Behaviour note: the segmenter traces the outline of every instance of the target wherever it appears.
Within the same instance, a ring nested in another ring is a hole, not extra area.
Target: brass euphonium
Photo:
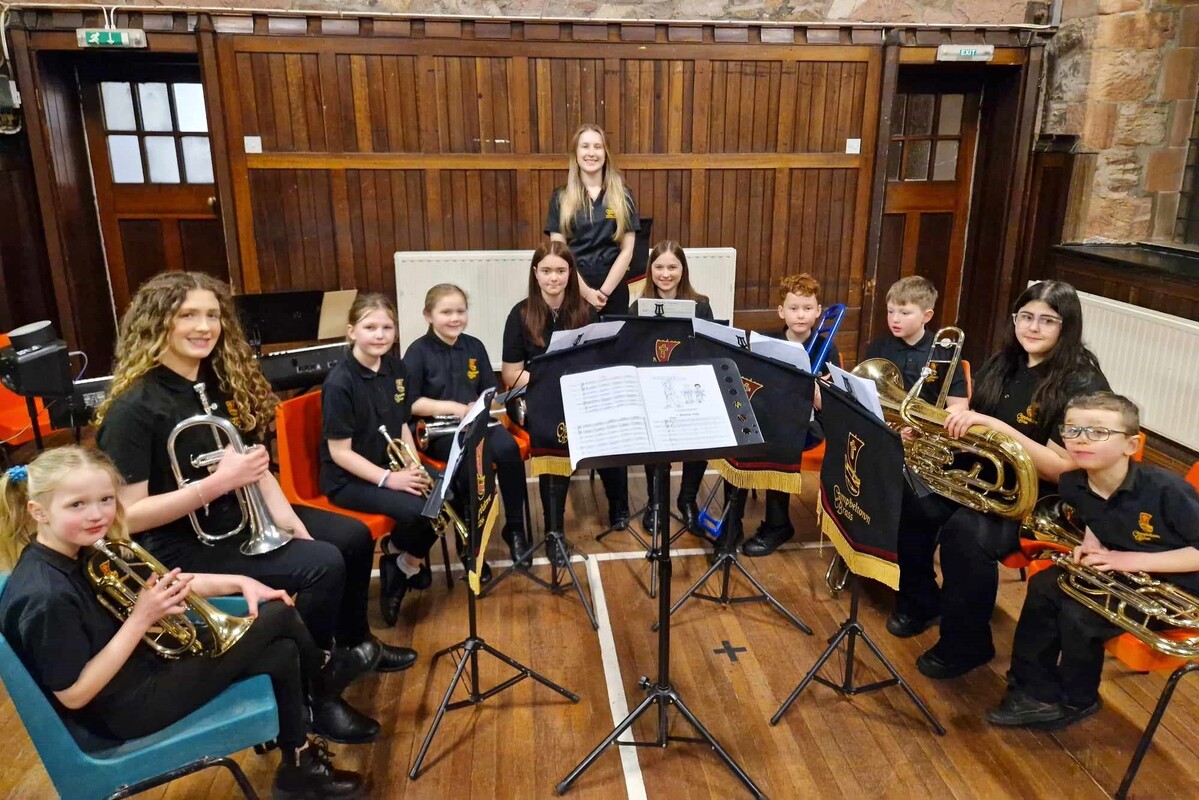
[[[183,600],[188,610],[185,614],[167,616],[157,622],[143,637],[147,645],[163,658],[176,659],[186,655],[217,657],[229,650],[251,627],[254,619],[225,614],[203,597],[190,595]],[[133,542],[119,542],[102,539],[92,545],[93,551],[86,560],[85,573],[96,592],[99,602],[122,623],[131,614],[141,591],[147,588],[150,574],[157,574],[160,581],[169,571],[142,547]],[[139,574],[139,567],[147,574]]]
[[[265,554],[284,546],[294,537],[291,530],[276,523],[257,484],[248,484],[235,492],[242,516],[239,524],[231,530],[223,533],[210,533],[204,530],[195,510],[188,515],[198,539],[209,545],[238,535],[249,525],[251,536],[240,548],[241,553],[248,556]],[[178,485],[182,488],[190,483],[182,474],[175,443],[180,434],[193,427],[208,427],[212,432],[216,449],[209,452],[191,456],[189,460],[193,468],[202,469],[216,466],[223,456],[226,442],[238,454],[246,453],[247,449],[238,429],[228,420],[212,413],[215,407],[210,405],[204,382],[198,382],[193,387],[201,404],[202,412],[178,423],[169,435],[167,445],[171,468]],[[222,432],[227,440],[224,444],[221,439]]]
[[[1065,573],[1058,578],[1058,585],[1065,594],[1136,637],[1159,652],[1188,659],[1199,657],[1199,598],[1170,583],[1143,572],[1102,571],[1087,565],[1073,562],[1073,549],[1082,544],[1084,534],[1071,519],[1073,510],[1056,496],[1043,497],[1024,521],[1024,530],[1048,546],[1038,557],[1049,559]],[[1168,637],[1150,626],[1181,629],[1189,633],[1182,639]]]
[[[954,439],[945,434],[944,423],[948,415],[945,406],[952,378],[960,360],[965,333],[955,327],[946,327],[936,333],[929,357],[918,380],[905,393],[901,373],[893,363],[885,359],[869,359],[854,367],[853,374],[873,381],[876,385],[886,421],[894,428],[910,427],[918,434],[913,441],[904,440],[905,464],[935,492],[967,508],[1009,519],[1022,519],[1032,508],[1037,498],[1038,478],[1031,457],[1015,439],[1003,433],[978,425],[972,426],[961,439]],[[940,391],[935,406],[918,398],[927,378],[934,374],[934,364],[945,365]],[[953,349],[953,357],[946,359],[937,357],[937,348]]]
[[[393,438],[389,433],[386,425],[380,425],[378,429],[387,442],[387,455],[391,471],[398,472],[412,466],[420,466],[432,483],[432,477],[409,445],[400,438]],[[463,543],[468,541],[469,533],[465,524],[449,502],[445,502],[439,515],[431,524],[437,536],[443,536],[452,529]],[[428,497],[429,489],[421,492],[421,497]]]

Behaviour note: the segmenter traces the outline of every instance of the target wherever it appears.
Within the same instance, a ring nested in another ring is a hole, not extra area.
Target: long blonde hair
[[[11,570],[23,550],[36,537],[37,525],[28,508],[29,500],[46,504],[66,475],[84,468],[94,468],[105,472],[111,477],[115,492],[122,484],[121,476],[106,455],[96,449],[75,445],[43,451],[26,467],[14,467],[0,473],[0,569]],[[115,519],[105,537],[123,541],[128,539],[124,510],[117,499]]]
[[[616,222],[616,231],[612,240],[619,243],[629,227],[629,208],[624,181],[616,165],[605,132],[598,126],[586,122],[576,130],[571,141],[571,155],[566,186],[560,190],[559,203],[559,231],[569,240],[576,215],[588,201],[577,154],[579,140],[584,133],[590,131],[598,133],[602,140],[605,156],[603,171],[603,189],[607,206],[614,214]]]
[[[228,285],[205,273],[193,272],[164,272],[153,277],[140,286],[121,321],[112,386],[109,395],[96,412],[96,424],[100,425],[114,400],[132,387],[139,378],[155,366],[166,346],[175,315],[191,290],[211,291],[219,302],[221,334],[213,351],[208,358],[224,394],[230,398],[236,409],[235,422],[243,432],[262,436],[269,430],[278,401],[255,360],[232,299]]]

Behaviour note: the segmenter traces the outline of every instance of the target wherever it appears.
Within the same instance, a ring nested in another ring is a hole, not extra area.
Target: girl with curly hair
[[[131,533],[160,560],[190,571],[249,575],[272,587],[299,594],[296,606],[319,648],[335,652],[332,662],[345,678],[369,670],[390,671],[408,668],[416,659],[415,651],[382,644],[370,634],[366,610],[374,544],[364,524],[343,515],[289,505],[269,467],[269,454],[259,443],[270,426],[277,401],[258,367],[237,316],[228,286],[204,273],[172,272],[156,275],[139,288],[121,322],[112,390],[98,412],[98,445],[111,457],[127,483],[120,492]],[[255,483],[276,523],[292,530],[295,538],[285,546],[263,555],[245,556],[239,551],[250,531],[208,545],[198,540],[188,516],[194,513],[206,533],[233,531],[242,516],[234,491]],[[180,488],[173,473],[167,442],[177,423],[202,412],[223,416],[238,428],[247,447],[242,454],[228,448],[214,470],[194,468],[190,458],[213,449],[212,433],[199,425],[181,433],[174,444],[179,468],[188,482]],[[346,742],[371,741],[378,736],[379,724],[336,697],[315,705],[315,728],[332,740]],[[195,386],[204,383],[212,407],[203,410]]]

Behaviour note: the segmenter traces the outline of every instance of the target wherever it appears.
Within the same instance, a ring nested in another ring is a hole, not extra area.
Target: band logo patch
[[[756,381],[743,375],[742,378],[743,383],[747,396],[751,400],[758,391],[763,388],[763,384]]]
[[[1017,414],[1016,418],[1018,423],[1025,425],[1036,425],[1037,421],[1038,403],[1031,403],[1024,411]]]
[[[556,431],[557,441],[561,444],[566,444],[568,440],[567,428],[565,422],[559,422]]]
[[[404,402],[406,395],[406,390],[404,378],[397,378],[395,382],[395,388],[396,392],[394,398],[395,403],[399,404]]]
[[[673,352],[682,342],[678,340],[657,339],[655,343],[654,354],[654,359],[655,363],[664,363],[669,362]]]
[[[846,487],[850,494],[856,497],[860,495],[861,489],[861,479],[857,470],[858,461],[864,442],[855,434],[851,432],[848,436],[845,455],[844,472]]]
[[[1155,533],[1151,514],[1143,512],[1139,514],[1138,523],[1138,530],[1133,532],[1132,536],[1136,541],[1141,543],[1159,539],[1160,535]]]
[[[469,381],[477,378],[479,374],[476,358],[469,358],[466,375]]]

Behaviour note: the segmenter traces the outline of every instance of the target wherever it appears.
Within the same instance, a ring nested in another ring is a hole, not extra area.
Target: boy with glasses
[[[1074,521],[1086,529],[1083,543],[1072,554],[1075,561],[1103,571],[1146,572],[1199,595],[1199,494],[1179,475],[1157,467],[1143,466],[1131,460],[1138,447],[1139,411],[1134,402],[1112,392],[1097,392],[1071,400],[1059,431],[1066,448],[1080,469],[1062,474],[1059,485],[1062,500],[1074,509]],[[1038,573],[1029,581],[1027,595],[1016,630],[1007,692],[999,706],[986,714],[991,724],[1059,729],[1097,712],[1102,707],[1098,692],[1104,657],[1104,642],[1124,630],[1065,595],[1057,585],[1063,571],[1056,566]]]

